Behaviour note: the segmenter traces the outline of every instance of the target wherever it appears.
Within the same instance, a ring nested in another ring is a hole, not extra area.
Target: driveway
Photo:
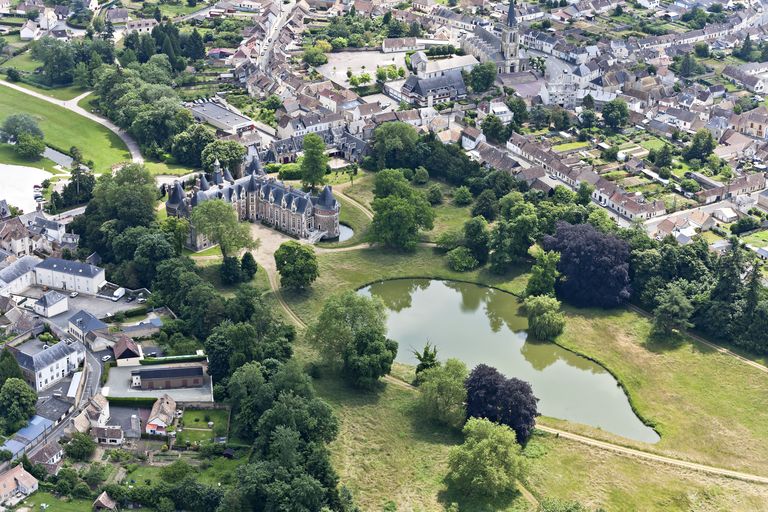
[[[89,295],[81,294],[74,298],[68,297],[68,311],[48,319],[47,320],[62,329],[66,330],[69,318],[82,309],[89,312],[98,318],[104,318],[109,314],[113,315],[120,311],[123,311],[138,307],[136,302],[127,303],[125,297],[115,303],[109,299]],[[35,300],[43,295],[43,289],[36,287],[25,289],[20,295],[29,298],[29,300]]]
[[[210,376],[204,375],[203,379],[204,383],[201,387],[170,389],[146,390],[131,388],[131,373],[133,370],[146,368],[159,368],[162,366],[157,365],[152,367],[143,366],[111,367],[107,381],[102,391],[104,396],[121,397],[133,397],[158,398],[165,394],[167,394],[177,401],[190,402],[213,402]]]

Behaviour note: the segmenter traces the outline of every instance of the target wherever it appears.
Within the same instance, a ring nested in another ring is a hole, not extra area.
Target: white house
[[[103,330],[108,328],[108,325],[98,319],[90,313],[83,310],[81,310],[69,318],[67,332],[73,337],[79,341],[85,343],[88,335],[95,331]]]
[[[18,294],[35,283],[34,269],[41,259],[35,256],[23,256],[0,271],[0,296],[8,297],[12,294]]]
[[[53,8],[46,7],[40,14],[38,20],[39,25],[41,30],[46,31],[52,30],[58,23],[58,18]]]
[[[38,339],[33,339],[18,346],[10,348],[21,368],[25,381],[38,392],[56,383],[77,369],[85,357],[85,350],[83,345],[78,343],[67,344],[63,342],[59,342],[54,345],[49,346]]]
[[[125,439],[123,429],[119,426],[108,425],[106,426],[93,427],[91,430],[91,436],[97,443],[116,446],[119,446],[123,444]]]
[[[104,269],[88,264],[56,258],[48,258],[37,265],[35,269],[36,284],[40,286],[47,286],[51,288],[68,291],[74,291],[92,295],[96,295],[101,287],[106,283],[105,273]]]
[[[4,502],[18,493],[28,496],[35,492],[38,488],[38,480],[24,469],[23,465],[19,464],[0,475],[0,502]]]
[[[29,41],[34,40],[40,37],[41,31],[39,26],[35,21],[28,20],[23,26],[20,31],[19,35],[21,40],[25,41]]]
[[[67,296],[54,290],[51,290],[46,293],[33,304],[33,310],[39,315],[48,318],[53,317],[68,311],[68,300]]]

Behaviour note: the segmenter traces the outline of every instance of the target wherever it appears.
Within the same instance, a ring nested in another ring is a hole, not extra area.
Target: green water
[[[457,358],[465,362],[470,369],[481,363],[491,365],[509,377],[515,377],[529,382],[539,400],[538,409],[544,415],[594,426],[624,437],[651,443],[657,442],[659,438],[655,431],[642,423],[632,410],[625,394],[612,375],[595,363],[553,344],[527,341],[527,321],[519,312],[519,304],[514,296],[494,289],[467,283],[421,279],[401,279],[377,283],[362,289],[358,293],[380,297],[388,311],[387,325],[390,337],[399,343],[397,362],[414,365],[418,362],[411,351],[421,349],[427,341],[437,346],[439,359]]]

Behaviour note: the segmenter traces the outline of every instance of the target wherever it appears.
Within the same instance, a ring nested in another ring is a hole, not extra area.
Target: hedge
[[[124,317],[130,317],[141,316],[147,314],[149,310],[148,306],[143,305],[134,308],[123,311]]]
[[[157,365],[170,363],[185,362],[197,362],[206,360],[206,355],[185,355],[183,356],[174,356],[151,358],[145,358],[139,361],[141,365]]]
[[[124,406],[146,408],[151,408],[157,400],[155,398],[147,397],[116,397],[108,396],[107,399],[110,404],[116,406]]]

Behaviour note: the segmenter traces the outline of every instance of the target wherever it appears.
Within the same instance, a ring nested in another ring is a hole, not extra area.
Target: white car
[[[107,362],[107,361],[111,360],[112,356],[110,355],[106,355],[101,358],[101,359],[103,362]]]
[[[70,293],[70,298],[76,298],[79,294],[79,292],[75,292],[77,291]]]

